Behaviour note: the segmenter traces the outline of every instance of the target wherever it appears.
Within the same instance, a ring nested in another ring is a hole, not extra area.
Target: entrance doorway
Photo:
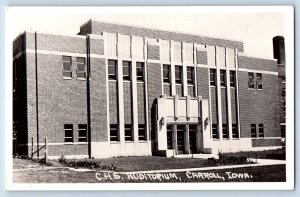
[[[178,154],[184,154],[184,137],[185,125],[177,125],[177,146]]]
[[[197,125],[189,125],[189,136],[190,150],[190,154],[195,154],[196,152],[196,137]]]

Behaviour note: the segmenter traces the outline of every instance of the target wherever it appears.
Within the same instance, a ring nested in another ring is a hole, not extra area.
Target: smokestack
[[[286,65],[285,64],[285,48],[284,37],[282,36],[275,36],[277,37],[273,37],[273,50],[274,58],[277,59],[277,63],[280,64]]]

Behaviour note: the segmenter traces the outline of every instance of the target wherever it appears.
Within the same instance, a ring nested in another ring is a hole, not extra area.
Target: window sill
[[[117,82],[117,80],[115,79],[108,79],[108,81]]]
[[[137,83],[142,84],[144,84],[144,81],[137,81]]]
[[[64,80],[72,80],[72,78],[67,77],[63,77]]]
[[[64,145],[74,145],[74,142],[64,142]]]
[[[139,140],[139,143],[148,143],[148,141],[146,140]]]
[[[86,79],[82,78],[77,78],[77,80],[82,81],[86,81]]]
[[[110,141],[110,144],[120,144],[120,141]]]
[[[84,144],[88,144],[88,142],[78,142],[75,144],[80,144],[80,145]]]
[[[220,141],[220,139],[213,139],[213,141]]]
[[[256,89],[250,88],[247,89],[249,90],[253,90],[254,91]]]
[[[125,141],[125,143],[134,143],[134,141]]]
[[[232,140],[240,140],[240,138],[232,138]]]

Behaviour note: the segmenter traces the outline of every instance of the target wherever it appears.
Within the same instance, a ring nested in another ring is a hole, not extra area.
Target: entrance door
[[[183,154],[184,152],[184,135],[185,125],[177,125],[177,146],[178,154]]]
[[[190,148],[190,152],[191,154],[195,154],[196,152],[196,137],[197,125],[189,125],[189,138]]]
[[[172,140],[173,134],[172,131],[173,133],[172,127],[173,129],[173,125],[167,125],[167,149],[172,149]]]

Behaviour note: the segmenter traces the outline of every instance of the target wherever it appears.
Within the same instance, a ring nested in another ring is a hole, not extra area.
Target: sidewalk
[[[262,166],[275,165],[279,165],[286,164],[286,160],[281,160],[261,159],[257,159],[257,163],[251,164],[238,165],[220,166],[203,167],[195,168],[174,169],[160,170],[139,171],[127,172],[116,172],[119,174],[124,174],[145,173],[165,173],[176,172],[197,171],[217,170],[224,169],[231,169],[236,168],[253,167]],[[13,171],[39,170],[56,169],[60,169],[62,168],[67,169],[71,171],[84,172],[91,172],[100,171],[95,169],[77,168],[52,166],[43,166],[45,167],[33,168],[13,169]],[[256,159],[252,158],[250,158],[251,161],[256,162]],[[113,171],[105,171],[99,170],[102,172],[115,172]]]

